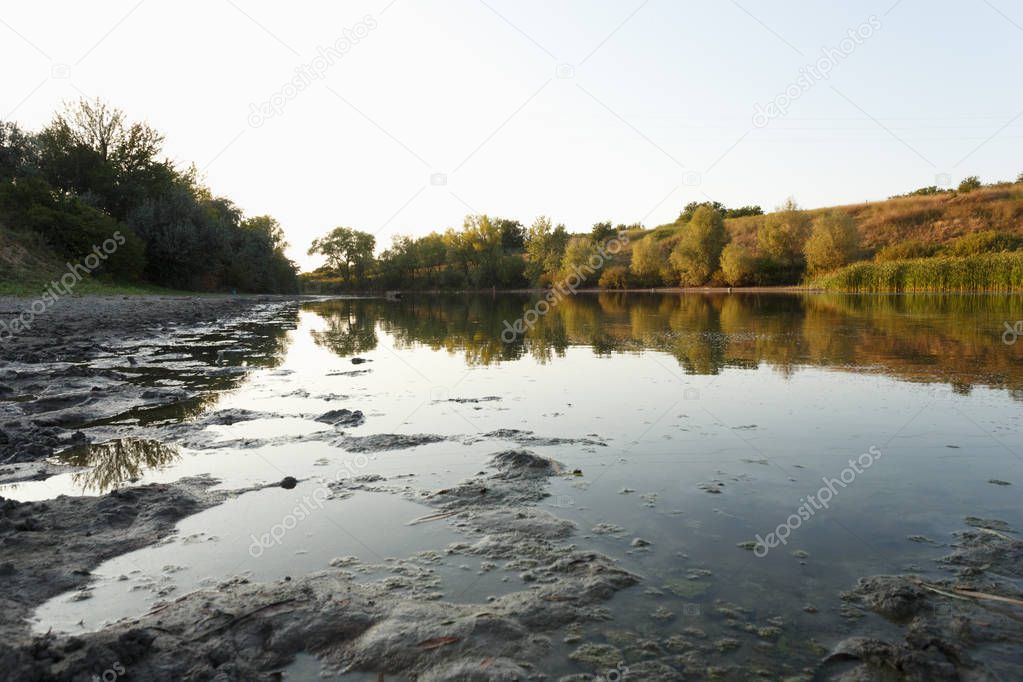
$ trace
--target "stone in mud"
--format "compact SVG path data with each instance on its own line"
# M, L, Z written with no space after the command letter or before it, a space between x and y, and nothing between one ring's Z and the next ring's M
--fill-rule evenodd
M295 488L298 482L296 478L291 476L286 476L281 480L279 484L281 488L290 490Z
M505 477L528 476L537 476L544 477L562 472L563 465L550 459L535 454L527 450L509 450L497 453L491 457L491 465L502 471Z
M569 654L569 658L593 668L599 672L615 669L623 661L621 651L612 645L606 644L586 643Z
M364 453L404 449L440 442L447 440L444 436L429 434L377 434L358 438L353 436L341 438L333 443L351 452Z
M330 410L316 418L315 421L328 424L340 428L354 427L362 425L366 420L362 411L358 410L353 411L348 409Z
M370 360L364 358L358 357L355 357L351 358L351 363L355 365L364 364L362 363L370 362Z

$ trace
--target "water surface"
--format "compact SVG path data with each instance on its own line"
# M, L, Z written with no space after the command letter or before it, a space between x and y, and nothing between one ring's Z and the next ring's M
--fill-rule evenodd
M90 630L112 620L139 615L160 600L240 574L264 581L325 569L334 558L354 555L379 567L369 580L422 550L440 550L461 537L443 524L406 525L430 510L400 493L449 486L482 470L491 453L518 445L491 432L506 428L586 442L532 447L582 475L553 479L544 508L579 525L573 543L605 552L642 576L643 583L616 596L608 605L615 619L582 633L587 640L614 643L629 661L643 658L639 642L693 627L719 638L731 633L723 611L740 606L751 622L784 622L782 637L729 654L753 666L800 668L848 634L884 633L889 626L876 620L843 620L839 594L865 575L911 571L930 575L966 516L996 518L1023 529L1023 343L1005 343L1005 324L1023 316L1023 299L1005 296L659 295L599 294L564 299L541 316L528 295L417 297L395 302L373 299L305 302L281 328L252 330L266 336L243 379L207 390L193 412L125 415L109 422L126 428L231 408L264 411L266 418L210 428L222 442L253 438L263 445L193 449L138 440L67 452L60 460L77 468L50 480L5 486L0 495L24 499L102 492L118 485L211 474L228 490L263 484L290 475L303 481L297 489L250 492L180 523L170 542L120 557L100 566L88 600L64 594L39 609L37 629ZM414 448L361 455L321 440L301 439L327 428L314 417L338 408L361 409L367 420L345 434L430 433L449 439ZM384 476L393 490L327 500L278 542L254 552L252 542L291 514L296 500L339 474ZM513 571L485 571L463 557L446 557L436 565L439 592L450 601L475 601L526 586ZM739 545L769 534L861 454L881 454L765 557ZM555 637L555 651L538 666L552 674L584 671L566 658L572 648ZM196 348L225 347L231 340L196 337ZM520 317L535 323L522 334L507 333ZM302 678L311 667L304 658L291 677Z

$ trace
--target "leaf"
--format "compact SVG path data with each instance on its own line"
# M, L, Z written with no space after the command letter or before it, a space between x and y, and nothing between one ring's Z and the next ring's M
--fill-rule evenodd
M442 636L428 639L418 643L417 647L424 649L435 649L444 646L457 643L461 641L462 638L450 636Z

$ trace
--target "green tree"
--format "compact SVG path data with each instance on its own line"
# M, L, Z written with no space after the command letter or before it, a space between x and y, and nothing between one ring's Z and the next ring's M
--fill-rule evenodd
M720 266L725 282L732 286L745 286L753 283L756 272L756 259L750 250L732 241L725 246L721 253Z
M564 280L574 273L588 280L594 280L590 283L591 287L596 281L599 269L593 269L590 261L592 256L596 254L593 241L588 237L575 236L570 238L565 250L560 269L560 279Z
M702 206L697 208L685 229L681 239L671 253L670 262L679 274L680 281L683 286L697 286L705 283L718 268L722 251L729 239L721 213L710 206Z
M836 269L854 260L860 248L859 235L854 218L844 211L837 209L821 215L813 222L812 231L804 246L807 269L811 275Z
M526 238L526 264L525 275L532 285L539 286L548 284L552 278L556 277L561 265L565 250L569 240L569 235L564 225L560 224L552 229L551 220L545 216L540 216L533 223L528 230Z
M663 244L655 238L651 233L646 236L633 242L630 270L640 283L645 286L654 286L666 283L663 275L669 272L667 251Z
M337 227L324 237L313 241L308 251L308 255L323 255L332 269L340 273L343 279L350 285L356 282L362 283L369 265L372 261L375 242L373 235L346 227Z
M962 180L958 187L958 192L964 193L968 193L976 189L981 188L982 184L978 176L968 176Z
M699 202L693 202L687 203L676 222L679 223L687 223L691 221L699 208L706 207L720 214L723 218L727 210L725 206L719 202L715 201Z
M796 270L801 270L804 263L803 246L810 233L811 218L797 206L795 200L791 198L775 212L766 216L757 233L758 250L784 268Z
M597 222L592 226L590 236L594 243L602 243L614 237L618 234L619 230L614 227L611 221Z

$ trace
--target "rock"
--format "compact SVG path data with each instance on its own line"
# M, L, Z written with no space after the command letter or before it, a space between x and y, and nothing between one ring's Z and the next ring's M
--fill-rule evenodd
M357 410L340 409L328 411L316 418L315 421L329 424L336 427L353 427L362 425L365 421L364 412Z
M638 548L647 547L652 544L648 541L640 537L636 537L631 541L630 546Z
M288 490L296 488L298 482L297 479L291 476L287 476L282 479L280 483L280 487Z

